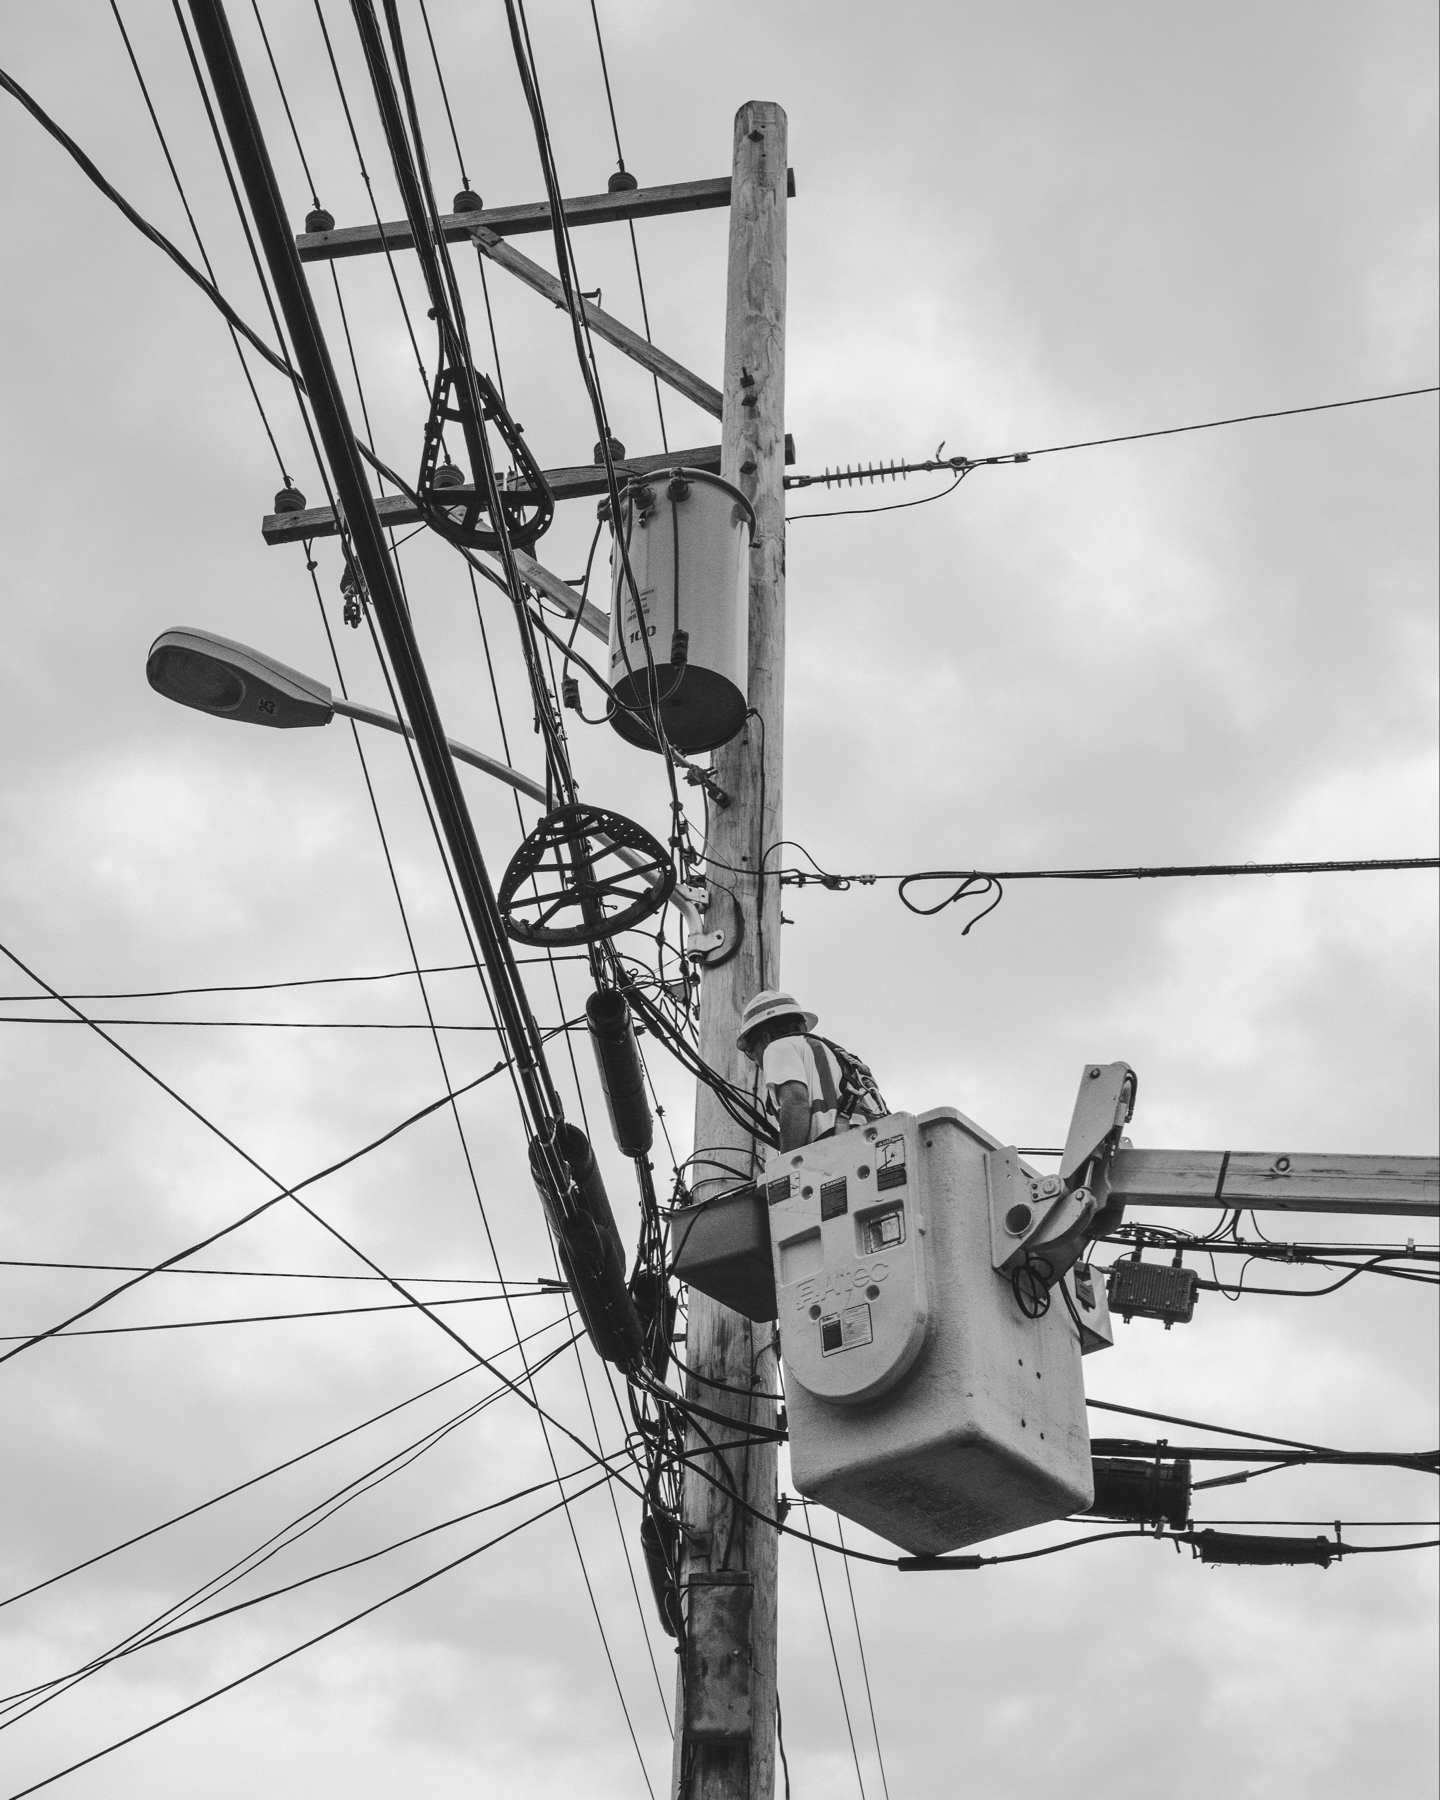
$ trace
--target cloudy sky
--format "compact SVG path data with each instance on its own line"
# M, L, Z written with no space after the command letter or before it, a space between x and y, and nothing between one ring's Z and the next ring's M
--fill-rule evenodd
M791 126L788 418L802 470L877 457L999 453L1426 385L1435 380L1435 14L1422 0L1151 6L1109 3L677 6L600 0L625 156L643 184L726 174L736 106L778 100ZM954 496L908 511L794 523L790 539L786 834L843 873L1435 854L1434 397L1038 459L973 475ZM375 812L424 966L461 963L465 947L403 746L387 736L244 732L159 701L142 672L152 637L184 622L257 645L329 681L334 665L302 551L262 545L277 465L220 318L8 97L0 96L3 580L0 941L54 988L86 996L387 974L413 967ZM784 977L906 1109L955 1104L1009 1142L1060 1142L1084 1061L1125 1057L1139 1070L1138 1145L1434 1153L1435 878L1427 873L1135 885L1016 885L982 926L907 915L890 886L787 890ZM352 1281L174 1273L1 1368L7 1596L398 1407L283 1473L1 1611L6 1695L85 1665L290 1528L309 1529L216 1604L279 1587L512 1495L554 1473L534 1419L451 1344L407 1311L164 1330L117 1329L377 1304L385 1293ZM1434 1577L1429 1554L1357 1558L1336 1568L1204 1570L1169 1547L1122 1542L1004 1570L926 1580L862 1566L821 1568L867 1794L884 1794L856 1648L859 1617L889 1794L1242 1796L1420 1796L1433 1791ZM652 1620L629 1498L595 1491L571 1509L595 1608L562 1512L58 1786L80 1796L641 1794L666 1787L672 1652ZM112 1276L31 1263L149 1265L238 1217L274 1190L144 1075L10 968L3 985L4 1333L37 1331L103 1293ZM432 979L446 1068L423 1022L415 979L86 1003L124 1046L286 1183L334 1163L495 1060L473 974ZM1434 1311L1415 1287L1369 1278L1328 1299L1204 1297L1189 1328L1135 1322L1085 1371L1092 1396L1353 1449L1434 1444ZM310 1192L312 1206L393 1273L454 1281L552 1270L511 1094L496 1081L461 1103L465 1145L443 1110ZM0 1736L7 1794L182 1708L549 1507L547 1489L106 1669ZM109 8L94 0L0 8L0 60L151 220L189 249L186 223ZM539 773L513 626L496 594L480 597L505 735L462 565L418 540L401 555L448 731ZM540 178L498 4L429 3L470 179L492 205L540 198ZM170 7L129 0L121 8L222 288L262 333L270 329ZM792 1542L782 1554L780 1685L795 1795L859 1793L811 1558ZM496 336L509 399L544 464L587 462L594 436L561 314L492 273ZM638 234L656 340L711 381L720 373L726 221L716 212L644 223ZM600 191L615 161L588 5L533 0L535 48L566 193ZM319 197L341 224L365 222L369 204L310 4L261 5ZM402 470L418 464L425 401L389 272L371 259L342 265L341 284L377 445ZM1209 1520L1433 1519L1433 1487L1417 1474L1288 1472L1207 1497ZM355 1276L361 1265L288 1202L196 1259L201 1268ZM666 795L654 760L581 726L573 752L584 795L662 828ZM614 1444L621 1429L600 1363L570 1351L539 1380L561 1418ZM311 202L248 5L231 10L296 226ZM457 1307L477 1345L565 1342L557 1300ZM398 214L346 7L324 0L380 208ZM576 234L584 283L639 325L628 237L614 226ZM352 695L387 704L367 635L344 630L333 541L314 573ZM614 427L633 452L661 447L648 380L601 350ZM1269 1235L1434 1242L1429 1224L1267 1218ZM321 489L281 379L255 376L285 462L313 499ZM486 856L501 870L521 832L503 789L466 777ZM572 504L539 551L564 576L583 567L594 514ZM584 987L570 966L531 985L543 1021L575 1013ZM688 1149L688 1084L655 1063L676 1157ZM439 186L460 186L437 93L423 90ZM667 395L670 445L714 443L714 421ZM627 1169L601 1142L624 1231L636 1219ZM924 479L834 500L851 507L936 492ZM425 323L414 269L398 268L407 306ZM1434 1535L1357 1526L1366 1544Z

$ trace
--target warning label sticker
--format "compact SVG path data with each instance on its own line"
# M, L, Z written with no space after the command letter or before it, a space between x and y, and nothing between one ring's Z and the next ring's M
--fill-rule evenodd
M828 1355L871 1343L873 1336L870 1305L861 1303L845 1309L837 1315L831 1315L820 1320L822 1353Z

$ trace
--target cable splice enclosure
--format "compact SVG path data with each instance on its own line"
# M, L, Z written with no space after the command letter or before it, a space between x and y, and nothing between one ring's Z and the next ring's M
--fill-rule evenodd
M644 1078L629 1005L618 989L600 989L591 994L586 1003L587 1025L617 1147L625 1155L633 1158L647 1155L653 1143L653 1120L645 1091Z
M623 1369L635 1365L644 1351L644 1333L626 1282L624 1253L599 1167L586 1134L570 1121L559 1120L548 1136L534 1140L529 1151L532 1172L580 1318L599 1356ZM560 1195L553 1187L548 1170L558 1162L569 1175L569 1191Z

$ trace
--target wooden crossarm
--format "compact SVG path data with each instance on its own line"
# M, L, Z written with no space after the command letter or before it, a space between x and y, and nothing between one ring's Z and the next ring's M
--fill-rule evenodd
M1162 1207L1242 1207L1248 1210L1283 1211L1405 1217L1440 1217L1440 1159L1420 1156L1229 1152L1178 1150L1124 1149L1115 1152L1110 1171L1109 1197L1129 1204Z
M731 178L724 177L573 198L562 202L566 223L573 227L730 206ZM296 236L296 243L301 262L333 260L413 247L414 239L409 222L402 220ZM440 220L443 237L450 242L463 242L479 228L505 237L551 230L552 216L548 201L444 216ZM794 176L788 172L788 193L794 195Z

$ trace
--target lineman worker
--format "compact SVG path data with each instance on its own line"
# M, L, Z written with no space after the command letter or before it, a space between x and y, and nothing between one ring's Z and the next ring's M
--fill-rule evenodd
M765 989L751 998L742 1015L737 1047L761 1068L765 1112L777 1128L780 1150L788 1151L885 1116L889 1110L867 1066L840 1046L814 1034L818 1015L801 1008L790 993Z

